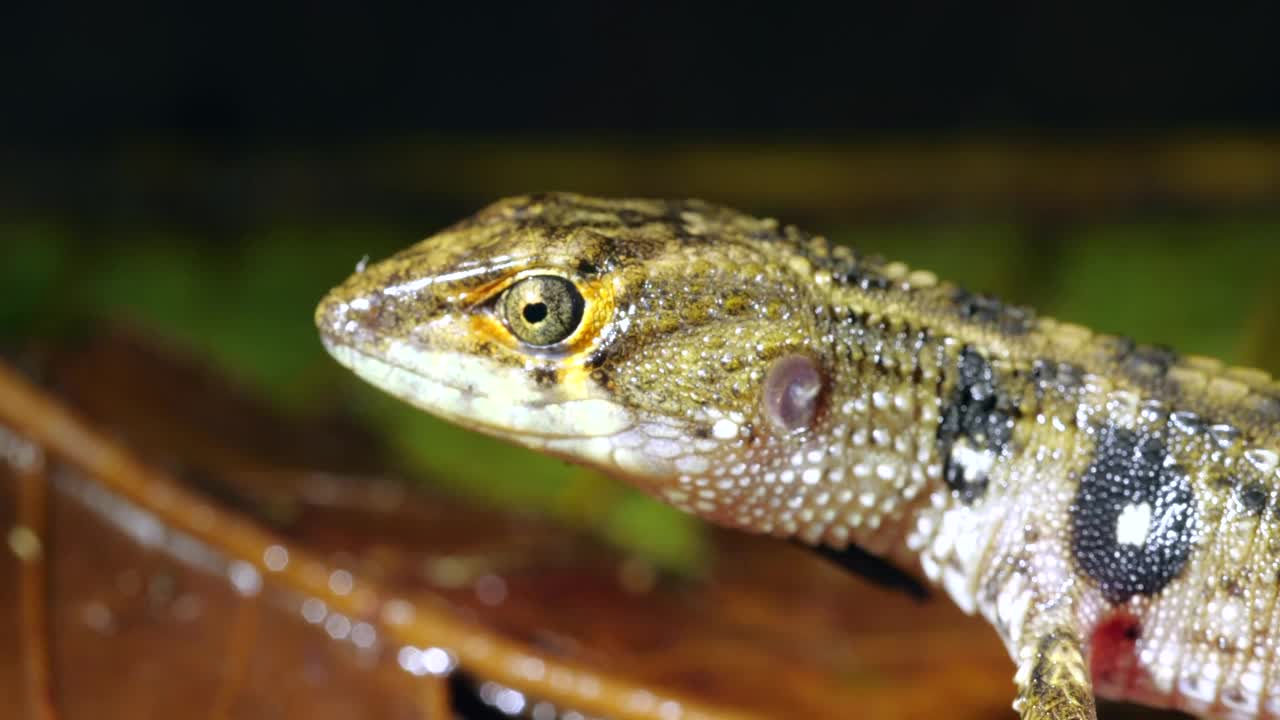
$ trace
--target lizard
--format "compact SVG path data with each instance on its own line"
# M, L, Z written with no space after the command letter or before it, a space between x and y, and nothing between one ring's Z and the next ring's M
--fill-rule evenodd
M784 224L698 200L605 199L564 192L509 197L381 261L362 266L321 300L314 316L324 348L342 365L381 390L464 427L596 469L712 523L838 551L855 547L915 573L993 626L1013 660L1014 708L1027 720L1096 718L1095 695L1213 717L1280 717L1280 602L1280 386L1265 373L1130 340L1048 317Z

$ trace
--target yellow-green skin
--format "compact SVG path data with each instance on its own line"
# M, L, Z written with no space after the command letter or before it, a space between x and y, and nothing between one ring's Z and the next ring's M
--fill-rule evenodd
M326 346L339 361L386 391L462 425L601 469L715 523L841 549L855 543L941 585L962 608L989 618L1017 663L1018 708L1024 717L1092 718L1093 692L1212 716L1279 717L1280 537L1280 389L1267 375L1103 336L943 284L931 273L865 257L788 226L696 201L616 200L549 194L507 199L382 262L364 268L326 296L315 316ZM527 277L565 277L583 297L582 321L565 340L543 348L523 343L514 332L504 292ZM816 369L821 383L799 428L781 422L761 393L787 362Z

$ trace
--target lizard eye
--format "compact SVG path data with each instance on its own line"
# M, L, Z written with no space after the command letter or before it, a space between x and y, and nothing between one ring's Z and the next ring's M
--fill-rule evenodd
M584 314L584 299L574 284L562 277L550 275L537 275L519 281L506 290L500 301L501 312L506 325L517 338L528 345L542 347L553 345L567 339L578 327Z

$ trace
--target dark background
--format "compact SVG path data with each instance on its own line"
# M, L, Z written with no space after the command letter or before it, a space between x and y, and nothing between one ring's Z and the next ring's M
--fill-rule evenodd
M475 208L496 194L555 188L615 194L694 194L806 221L847 216L916 217L937 212L1095 215L1114 209L1270 208L1277 194L1280 152L1271 140L1280 118L1274 9L1264 2L1187 8L1067 3L979 7L921 2L828 6L788 3L759 8L651 3L412 3L365 7L357 3L79 3L9 3L0 17L0 216L56 216L94 232L101 223L176 223L227 243L248 228L285 217L402 219L414 227ZM1209 142L1209 173L1198 163Z
M1275 44L1276 13L1268 3L1202 5L1190 11L1161 5L1028 3L985 9L967 4L883 3L834 8L791 3L757 9L636 3L437 3L368 7L358 3L148 4L75 2L10 4L4 23L0 78L9 110L0 117L0 130L9 142L99 146L154 134L215 143L335 142L429 131L468 133L596 133L667 136L683 132L844 136L851 132L1080 134L1198 128L1270 128L1280 117Z

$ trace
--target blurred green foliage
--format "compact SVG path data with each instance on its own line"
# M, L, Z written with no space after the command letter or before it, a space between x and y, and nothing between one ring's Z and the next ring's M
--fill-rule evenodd
M434 230L426 226L410 234L397 226L353 223L342 227L280 224L220 243L188 233L117 229L90 240L55 222L11 222L0 228L0 343L12 347L36 337L55 335L83 319L108 318L142 326L174 340L286 409L300 413L345 407L373 424L409 462L442 489L506 507L544 513L593 530L670 568L697 568L705 551L697 522L592 473L455 428L377 393L326 359L312 325L313 306L327 288L344 278L362 255L379 258ZM1280 230L1280 219L1223 217L1212 219L1147 218L1058 227L1012 222L932 221L842 225L824 228L832 239L929 269L973 289L989 292L1095 328L1276 371L1279 336L1272 276L1280 264L1280 245L1268 241Z

